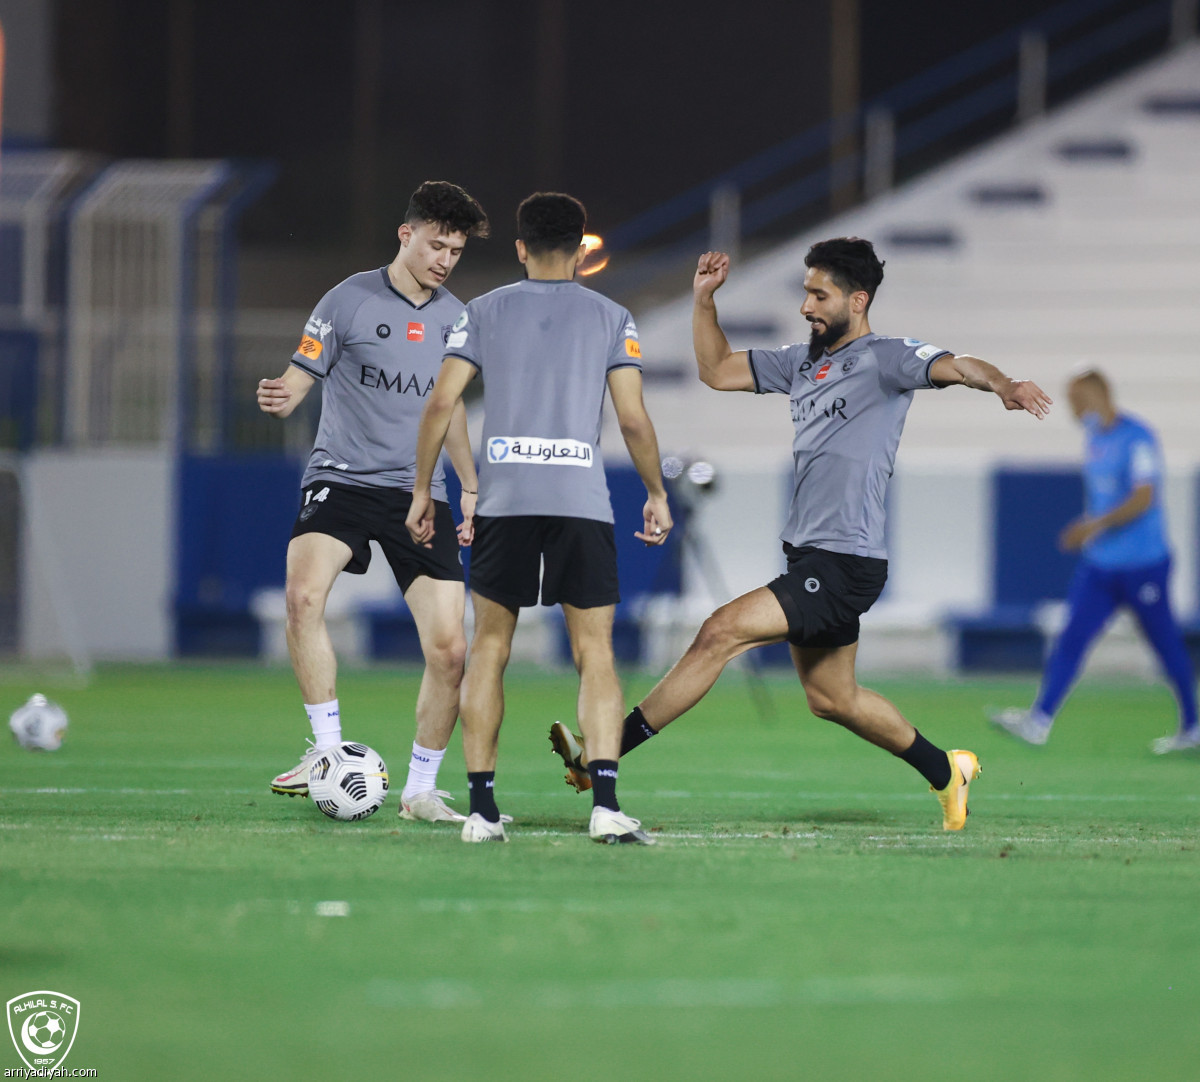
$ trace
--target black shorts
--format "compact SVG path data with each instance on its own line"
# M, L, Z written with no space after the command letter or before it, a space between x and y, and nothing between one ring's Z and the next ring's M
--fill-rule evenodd
M582 518L536 515L532 516L476 517L471 554L470 589L510 609L537 605L539 597L539 570L541 604L546 606L563 603L582 609L618 604L619 598L614 527L609 523Z
M416 577L423 575L433 579L463 581L464 575L454 522L447 503L435 501L435 535L430 550L413 542L404 524L412 501L411 492L397 488L356 486L316 480L302 490L302 505L291 533L292 539L312 532L334 537L348 545L352 551L351 559L345 570L353 574L365 574L371 559L370 540L378 541L402 592L406 592Z
M783 548L787 559L788 571L767 585L779 601L787 618L789 643L802 647L833 648L845 646L858 642L860 628L859 617L871 607L882 591L887 579L887 560L837 553L811 546L794 547L784 542Z

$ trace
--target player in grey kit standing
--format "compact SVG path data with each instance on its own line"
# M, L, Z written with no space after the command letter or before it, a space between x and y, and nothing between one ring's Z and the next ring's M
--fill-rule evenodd
M299 346L282 378L260 380L257 398L262 411L281 417L290 415L318 381L322 386L322 410L316 441L302 479L302 503L287 552L286 595L288 647L313 733L312 745L296 767L273 778L271 789L278 794L307 796L310 767L316 753L341 741L341 714L335 688L336 660L325 622L325 604L339 573L365 574L371 558L370 540L378 541L414 617L426 665L416 703L417 732L400 809L401 818L460 822L466 818L444 804L449 795L436 787L438 769L456 721L466 647L463 625L465 601L464 577L440 461L430 480L440 535L432 549L413 544L404 524L411 500L420 412L438 374L448 334L464 305L443 287L470 236L487 236L488 221L480 205L460 187L446 182L425 182L413 194L398 233L400 248L391 265L351 276L325 295L312 313ZM463 488L458 544L469 545L478 483L467 434L465 411L460 404L451 420L446 447Z
M476 626L464 683L461 713L471 806L461 835L466 842L507 841L494 795L498 737L503 715L503 680L520 607L536 605L540 595L542 605L561 604L580 681L577 715L591 756L594 802L588 832L595 841L651 843L638 821L621 812L616 796L617 763L624 706L613 658L611 635L618 590L613 516L599 446L604 396L610 393L624 441L647 492L641 541L661 545L673 526L661 477L656 434L643 405L639 339L628 311L573 281L586 220L584 206L569 195L537 192L518 209L517 252L528 278L471 301L448 338L446 359L422 417L417 452L417 478L407 523L415 541L436 544L440 530L429 494L434 464L465 387L478 373L484 381L483 460L470 581Z
M713 251L701 256L694 282L693 340L701 380L715 390L789 394L794 431L794 488L789 517L781 537L789 568L781 577L726 604L709 617L684 656L625 720L621 751L624 755L690 709L708 692L728 662L753 646L786 640L813 715L837 723L909 763L925 777L942 805L944 830L959 830L966 824L968 787L980 771L976 755L963 749L941 750L920 734L888 699L857 684L855 665L860 616L875 602L885 584L884 497L913 390L958 384L996 394L1004 408L1043 417L1051 401L1033 382L1012 380L978 357L953 354L916 340L882 337L871 332L867 312L884 272L869 240L839 237L813 245L807 255L802 312L812 327L809 342L773 350L733 351L719 325L713 295L728 277L729 258ZM571 733L555 722L550 739L568 767L568 781L581 790L593 784L586 755Z

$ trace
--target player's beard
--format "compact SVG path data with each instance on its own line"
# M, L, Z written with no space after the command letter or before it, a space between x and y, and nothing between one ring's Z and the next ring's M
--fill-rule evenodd
M818 359L830 345L836 342L849 332L849 319L848 315L835 322L827 323L824 331L818 333L815 329L811 332L808 347L808 360L813 361Z

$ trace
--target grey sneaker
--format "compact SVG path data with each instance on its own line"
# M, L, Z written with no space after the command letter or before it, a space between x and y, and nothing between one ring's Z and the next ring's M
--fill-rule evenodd
M492 823L488 821L479 813L473 813L463 822L462 833L462 840L469 843L492 842L507 842L508 839L502 822Z
M1032 745L1045 745L1050 735L1050 723L1044 723L1027 710L1011 708L990 715L991 722L1016 737Z
M468 817L446 806L445 800L454 800L453 796L448 792L439 790L430 790L413 794L407 798L402 796L399 814L400 819L434 822L465 822Z
M655 840L642 830L640 821L632 818L619 811L595 806L592 811L589 827L589 835L593 841L604 844L634 843L644 845L656 844Z

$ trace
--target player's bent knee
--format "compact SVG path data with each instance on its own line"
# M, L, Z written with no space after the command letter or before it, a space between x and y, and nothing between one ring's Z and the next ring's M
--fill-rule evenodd
M295 626L318 621L324 617L325 597L322 592L302 582L289 582L285 589L285 605L287 620L290 625Z
M425 653L425 661L427 668L435 670L445 677L460 679L464 668L467 652L465 639L462 638L433 643Z
M852 717L852 704L844 699L826 694L820 691L806 689L808 708L813 715L818 718L838 723L843 723Z

